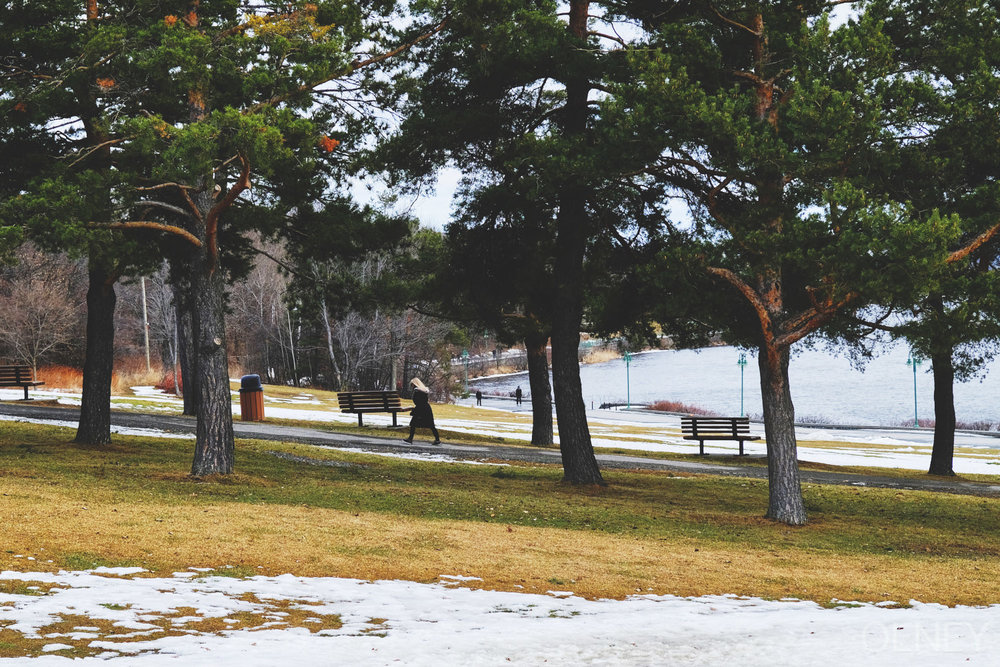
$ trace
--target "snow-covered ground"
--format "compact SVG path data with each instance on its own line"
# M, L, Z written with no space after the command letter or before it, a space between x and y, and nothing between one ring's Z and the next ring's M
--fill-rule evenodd
M915 603L908 608L846 603L832 609L797 600L773 601L722 596L692 598L640 595L621 601L583 599L555 591L542 595L476 590L457 585L469 577L442 575L437 584L285 576L242 579L215 576L197 579L196 572L177 573L173 578L141 578L135 570L102 570L53 574L3 572L0 578L37 586L39 594L0 594L0 625L38 640L46 655L0 661L13 664L63 665L70 640L83 640L98 654L72 664L273 666L278 665L710 665L978 665L996 665L997 632L1000 628L1000 605L977 608ZM234 629L212 632L202 630L205 619L218 619ZM64 614L87 618L52 631L44 627L61 620ZM289 617L297 612L305 618L289 629ZM339 616L340 628L327 620Z
M806 601L638 595L625 600L585 600L556 590L544 595L475 590L475 573L446 574L435 584L285 576L239 579L182 572L171 578L149 578L137 570L101 570L57 573L0 572L0 583L16 582L28 592L0 593L0 628L38 639L46 654L38 658L0 659L4 664L68 665L69 641L84 640L96 654L73 664L270 666L275 665L673 665L931 665L1000 664L1000 606L951 608L912 601L907 608L887 608L885 603L843 603L829 609ZM906 439L906 434L800 429L800 458L827 463L925 469L929 452L926 442ZM680 439L677 417L598 413L590 419L596 446L691 453L697 445ZM1000 473L996 439L964 439L955 461L958 472ZM267 416L305 420L354 422L355 416L303 408L315 400L306 392L292 400L267 402ZM449 431L530 439L530 423L438 419L438 426ZM226 630L206 630L203 622L220 619ZM49 397L65 403L79 402L77 397L53 393ZM750 453L764 453L763 442L747 443ZM121 430L149 436L166 435L153 430ZM78 620L53 630L46 627L67 618ZM807 443L843 442L844 446L811 446ZM330 615L339 616L341 627L330 627ZM169 405L173 398L161 395L155 399ZM379 415L369 415L365 421L381 423ZM728 443L712 443L723 452ZM288 623L296 613L302 622ZM433 455L426 460L452 460Z

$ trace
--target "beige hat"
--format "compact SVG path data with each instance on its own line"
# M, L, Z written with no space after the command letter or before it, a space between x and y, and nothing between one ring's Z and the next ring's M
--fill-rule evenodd
M415 390L430 394L429 393L429 390L420 379L415 377L411 381L411 385Z

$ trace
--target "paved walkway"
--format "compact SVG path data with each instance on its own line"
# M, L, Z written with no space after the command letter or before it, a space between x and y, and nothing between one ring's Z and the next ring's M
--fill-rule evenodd
M515 461L560 464L560 452L554 449L485 445L467 445L443 443L437 446L416 440L411 446L402 441L401 431L394 431L392 436L369 436L330 432L306 427L286 426L257 422L233 421L236 437L242 438L275 441L289 441L315 445L386 452L408 452L444 454L458 459ZM1000 498L1000 485L926 477L903 478L801 470L800 475L803 483L831 484L919 490ZM727 465L709 462L660 460L636 455L597 454L597 458L602 468L670 471L764 479L768 478L766 466ZM122 427L155 429L178 433L195 433L195 418L185 416L120 412L112 412L112 423ZM78 408L34 405L29 402L1 402L0 413L41 420L79 422Z

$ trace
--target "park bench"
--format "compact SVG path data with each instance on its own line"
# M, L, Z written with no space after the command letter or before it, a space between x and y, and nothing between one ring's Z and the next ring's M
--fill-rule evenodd
M44 382L34 380L31 367L26 365L0 365L0 387L22 387L24 390L24 400L29 400L28 391L30 387L41 386Z
M338 402L342 412L347 413L357 413L359 426L363 426L363 413L386 412L392 413L392 427L398 427L396 413L412 411L413 407L402 407L400 396L397 391L356 391L352 392L338 392Z
M704 440L734 440L739 442L739 455L744 456L744 441L753 441L761 439L751 435L749 431L749 419L745 417L713 417L691 416L682 418L683 440L699 440L699 454L704 455Z

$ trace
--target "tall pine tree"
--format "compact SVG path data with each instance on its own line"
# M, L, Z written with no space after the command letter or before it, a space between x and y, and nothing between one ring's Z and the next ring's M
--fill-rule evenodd
M508 258L511 273L520 271L529 276L545 276L546 284L534 284L522 295L505 295L524 306L539 302L529 291L540 287L548 291L543 326L550 330L556 414L565 481L576 484L604 484L593 450L579 375L579 343L585 317L588 255L593 244L628 239L651 218L661 215L661 204L640 176L663 144L663 136L648 135L633 143L622 140L631 121L618 114L608 92L616 85L628 86L636 76L628 53L644 47L641 41L616 35L617 4L572 0L566 6L542 0L463 0L457 3L419 3L433 20L446 20L440 41L415 53L415 69L400 134L383 156L387 163L412 177L422 176L447 163L462 167L466 177L458 198L458 213L454 224L468 229L452 233L452 240L504 248L503 238L527 238L538 229L548 236L539 248L546 256L526 252L491 259L500 265ZM518 266L519 261L531 261L533 266Z
M953 220L931 212L916 214L912 207L881 187L885 174L894 169L898 147L916 135L920 126L919 101L927 84L900 64L879 20L865 16L831 31L824 1L796 3L762 2L693 3L700 11L688 20L667 22L641 2L634 6L647 12L643 25L657 33L657 49L641 56L650 59L643 85L618 92L627 103L622 112L658 126L671 142L654 172L661 182L687 195L692 203L693 224L688 230L687 267L703 276L695 307L730 342L758 350L769 472L768 517L789 524L803 524L807 519L799 482L792 397L788 369L791 350L796 344L864 304L892 301L919 284L929 284L942 264L958 256L948 253L959 232ZM997 233L995 226L974 242L983 243Z
M295 207L306 206L328 186L328 176L342 169L337 163L340 140L362 141L373 120L353 111L360 74L430 34L418 29L406 36L381 18L394 10L392 2L376 3L363 11L331 2L242 2L235 0L191 0L88 3L85 9L70 3L37 3L23 0L17 9L26 16L50 6L51 45L65 55L48 73L20 77L17 89L6 88L2 101L12 112L38 110L28 123L68 137L60 156L61 170L50 170L22 186L13 206L20 211L45 210L55 200L68 203L66 213L53 223L67 222L76 230L115 230L145 241L171 262L186 292L181 301L192 314L194 386L197 393L198 428L192 474L231 473L234 454L231 405L224 325L225 289L230 270L243 248L240 234L254 227L278 226ZM11 74L32 71L14 58ZM96 110L81 110L79 101L89 99ZM45 54L23 54L24 65Z

